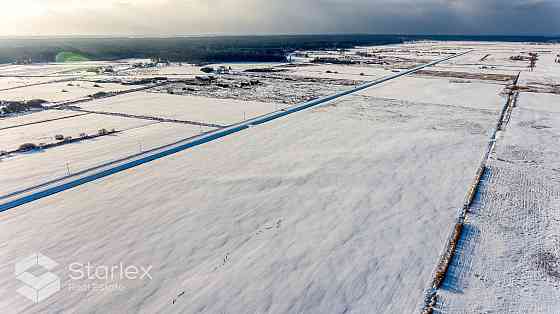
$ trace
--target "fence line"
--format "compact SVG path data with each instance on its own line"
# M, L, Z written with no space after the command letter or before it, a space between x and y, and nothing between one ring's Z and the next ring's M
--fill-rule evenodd
M517 84L520 76L520 72L515 79L508 95L508 99L502 109L495 127L493 129L491 137L488 143L488 146L476 171L475 177L468 189L463 206L459 209L455 224L452 227L444 248L439 257L438 262L433 273L429 288L427 289L421 314L429 314L433 313L434 308L437 303L437 292L444 280L452 260L456 253L458 243L461 237L466 217L478 190L483 175L486 169L487 162L494 148L498 131L503 130L509 120L508 111L510 115L518 97Z

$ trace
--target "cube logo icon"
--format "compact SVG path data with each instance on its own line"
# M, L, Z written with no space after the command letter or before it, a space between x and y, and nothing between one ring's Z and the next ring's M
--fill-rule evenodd
M58 265L55 261L39 253L36 253L26 258L21 260L15 264L15 277L25 285L16 290L18 293L35 303L38 303L48 298L60 290L61 288L60 278L50 271ZM47 272L39 276L37 276L28 271L37 267L45 268Z

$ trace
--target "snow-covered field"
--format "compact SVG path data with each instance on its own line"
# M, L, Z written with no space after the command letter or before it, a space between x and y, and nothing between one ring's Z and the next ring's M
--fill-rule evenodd
M183 96L159 93L137 92L137 93L122 95L90 102L79 105L84 109L96 111L116 112L137 115L145 115L172 119L185 120L225 125L236 123L244 120L277 110L286 106L281 104L247 101L239 101L228 99L219 99L195 96Z
M271 62L230 62L228 63L222 63L212 64L211 66L215 67L224 66L228 68L231 67L232 70L237 71L242 71L250 69L258 69L274 67L282 66L283 65L287 63Z
M514 110L508 127L498 140L495 155L490 160L477 202L468 217L465 233L459 245L459 253L451 266L449 277L444 284L439 307L443 313L560 313L560 140L560 114L558 110L560 95L545 97L532 93L524 93Z
M18 76L53 76L63 74L67 74L71 72L75 72L88 67L98 65L98 62L82 62L80 63L37 64L29 65L13 65L0 68L0 74L5 76L9 75Z
M119 84L109 83L96 83L84 81L74 81L70 82L65 82L39 85L19 88L10 90L0 91L0 100L19 101L23 101L35 99L42 99L51 102L56 102L80 99L99 92L116 92L130 89L134 87Z
M172 78L191 78L197 75L206 75L207 73L201 71L202 66L184 63L172 63L169 65L162 65L151 68L139 68L127 70L119 72L119 76L123 75L135 77L152 76L168 76ZM243 71L248 69L267 68L281 65L284 63L269 63L261 62L257 63L243 62L234 63L220 63L207 65L210 67L217 68L222 66L227 68L231 68L232 71Z
M529 62L525 61L512 61L508 58L519 54L520 49L505 52L482 49L481 50L477 50L459 59L453 60L443 64L436 65L432 70L441 71L451 71L473 73L496 74L516 75L520 71L528 70L527 69ZM475 46L474 49L480 48Z
M548 47L547 52L539 54L539 59L535 68L533 72L525 72L521 79L521 85L537 85L542 84L549 85L558 86L560 81L560 63L556 63L554 62L558 55L560 55L560 45L556 45L549 48Z
M502 107L505 102L505 98L500 95L505 85L478 82L456 83L453 79L442 78L404 77L397 80L390 81L373 87L361 92L361 95L383 98L404 100L413 102L454 105L497 111Z
M200 66L193 65L189 64L174 64L169 66L164 66L152 68L142 69L132 69L120 72L120 75L139 76L171 76L175 78L177 77L193 77L197 75L206 74L200 70Z
M277 67L280 68L284 68L289 70L288 74L291 75L307 77L328 78L364 81L371 80L392 74L392 72L381 67L375 66L337 65L329 64L317 65L293 67Z
M399 78L325 104L298 112L0 213L0 313L419 313L438 260L488 143L512 82L487 79L468 79L427 72ZM560 243L557 224L560 219L560 95L553 93L560 80L560 64L553 62L560 45L429 41L353 49L344 53L351 58L356 51L370 51L387 64L284 66L276 64L231 64L235 70L273 66L291 71L254 74L261 82L254 86L234 87L207 85L219 91L198 96L166 94L166 88L186 89L181 81L155 89L78 103L82 109L228 125L286 107L271 101L242 101L252 93L266 100L291 90L293 95L310 86L323 90L321 95L351 88L352 84L331 79L367 80L471 48L476 51L425 70L477 74L521 75L518 101L505 130L499 132L496 145L443 286L437 292L436 313L560 313ZM0 144L40 140L57 133L70 134L105 128L128 129L121 133L28 154L20 154L0 160L0 196L146 150L167 144L210 130L193 125L93 114L1 130ZM38 251L59 264L50 271L61 279L61 291L35 305L15 291L24 284L14 276L14 263ZM189 65L127 70L97 76L80 72L87 63L69 65L5 66L0 72L59 75L71 73L92 79L125 79L161 75L175 78L192 77L200 68ZM76 264L111 268L120 264L149 269L150 277L139 278L121 277L72 278ZM66 117L80 112L52 110L0 119L0 128ZM510 56L539 52L537 67L530 73L527 61L511 61ZM248 80L248 73L217 76L219 81ZM342 56L338 51L318 51L311 56ZM126 70L133 61L105 63ZM58 93L61 86L47 84L44 93ZM275 80L284 82L272 87Z
M38 112L31 112L3 118L0 118L0 129L10 128L26 124L37 123L47 120L58 119L76 115L78 113L72 111L52 110L46 110Z
M534 111L541 111L555 113L560 113L560 94L540 93L522 93L520 96L520 103L524 105L525 108L529 108Z
M521 92L505 130L499 132L494 152L490 157L474 204L469 211L463 233L458 245L457 254L453 260L441 290L436 308L441 313L560 313L560 244L558 224L560 217L560 95L546 92L525 92L523 88L528 85L559 84L560 64L553 62L559 46L543 47L534 71L523 71L520 77Z
M473 52L459 58L432 67L431 70L440 71L456 71L474 73L488 73L513 75L520 71L528 71L529 61L511 61L510 57L533 51L537 51L544 56L552 50L558 50L559 46L521 43L471 42L426 42L428 41L402 45L392 45L377 47L373 48L384 51L381 55L388 56L392 56L396 55L407 58L438 58L438 53L448 53L456 52L460 49L473 49Z
M53 81L58 79L56 78L51 78L47 77L37 78L33 77L29 78L23 77L0 77L0 98L2 98L2 90L18 88L29 85L36 84L40 84ZM57 78L60 79L62 78Z
M117 134L60 146L37 152L18 154L0 161L0 196L28 187L43 183L67 175L68 169L73 173L119 159L199 134L210 130L209 128L171 123L158 123L152 121L104 116L96 116L86 115L84 119L91 118L100 123L105 122L117 124L121 123L129 125L136 123L137 127L128 130ZM96 124L91 120L85 124L92 125ZM80 119L81 117L68 119Z
M45 123L29 125L5 130L0 130L0 141L1 145L0 150L10 150L17 149L21 144L28 143L50 143L55 141L55 135L62 135L65 137L70 136L77 139L81 133L92 134L97 134L98 130L103 129L109 130L114 129L120 131L155 123L155 121L94 114L78 115L71 118L58 120Z
M278 120L22 207L0 214L0 238L11 238L0 249L0 278L7 310L34 312L46 310L77 312L212 313L366 312L391 313L410 313L417 309L433 267L434 258L440 251L457 208L461 203L495 118L495 113L458 107L379 100L357 96ZM18 284L11 276L11 265L18 257L38 250L63 265L78 262L111 265L123 262L129 265L152 265L152 280L123 281L124 291L68 291L71 283L62 266L57 271L63 281L63 291L35 306L13 293Z

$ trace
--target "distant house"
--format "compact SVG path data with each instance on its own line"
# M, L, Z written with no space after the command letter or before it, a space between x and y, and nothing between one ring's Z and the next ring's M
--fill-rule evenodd
M16 65L28 65L33 63L32 59L29 57L23 57L18 59L13 63Z
M199 75L195 77L196 79L197 80L202 82L209 83L212 81L216 80L217 79L213 76L209 75Z
M286 59L289 63L296 62L304 61L310 58L309 54L307 52L295 51L296 52L289 53L286 57Z
M219 66L215 71L215 73L220 74L226 74L230 72L231 68L231 67L229 68L225 66L221 65L223 66Z
M357 63L353 60L347 57L342 58L332 57L316 57L310 62L315 63L321 63L340 64L354 64Z

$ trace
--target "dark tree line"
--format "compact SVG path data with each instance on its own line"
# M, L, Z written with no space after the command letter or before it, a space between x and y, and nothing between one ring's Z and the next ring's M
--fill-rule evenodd
M129 58L159 58L177 62L206 63L204 62L283 61L287 53L297 50L346 49L359 45L369 45L401 43L405 41L426 39L430 40L523 41L543 42L558 41L558 38L540 37L482 36L439 36L417 35L277 35L275 36L228 36L206 37L150 38L41 38L19 39L0 39L0 63L11 63L24 58L30 58L35 62L51 62L55 60L56 55L62 51L75 52L83 55L93 60L113 60Z

